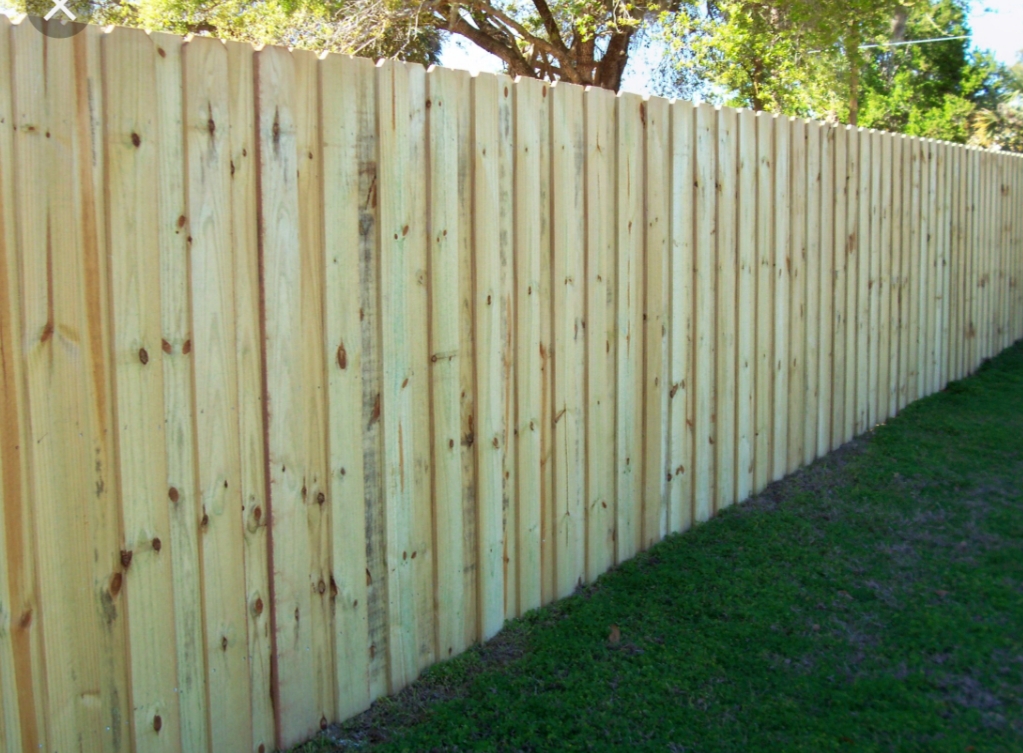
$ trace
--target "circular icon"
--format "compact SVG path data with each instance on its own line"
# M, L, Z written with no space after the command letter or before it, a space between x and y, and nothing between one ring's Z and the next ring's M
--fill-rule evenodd
M39 31L48 38L57 39L69 38L84 30L86 24L73 22L74 14L67 7L68 0L54 0L54 6L44 19L37 16L28 16L29 22Z

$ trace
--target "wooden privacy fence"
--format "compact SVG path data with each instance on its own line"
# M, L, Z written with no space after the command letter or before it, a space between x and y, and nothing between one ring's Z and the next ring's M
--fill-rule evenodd
M0 749L262 751L296 742L410 683L422 669L497 633L504 620L563 596L667 535L702 521L968 373L1023 333L1023 159L932 141L578 87L268 48L90 27L68 40L0 21Z

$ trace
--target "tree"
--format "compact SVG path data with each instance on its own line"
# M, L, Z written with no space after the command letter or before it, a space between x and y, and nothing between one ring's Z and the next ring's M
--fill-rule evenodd
M619 89L631 49L645 24L661 15L674 13L697 0L71 0L70 7L84 18L97 23L112 23L160 30L347 53L369 57L392 57L429 64L437 61L444 33L461 36L502 60L509 74ZM22 0L24 10L40 15L46 12L51 0Z
M911 45L879 47L870 50L864 66L861 125L918 136L966 143L971 133L971 121L976 110L982 105L993 102L993 87L998 67L990 55L983 53L970 54L968 39L947 39L943 41ZM961 0L932 0L932 2L919 2L909 8L905 24L905 41L968 36L970 32L966 20L966 3Z
M965 0L721 0L709 3L706 13L688 20L678 14L667 38L682 37L684 47L695 52L673 65L706 77L718 99L730 104L963 142L968 137L971 114L986 99L995 67L989 56L969 53L968 40L904 44L938 37L968 36Z
M1002 68L999 72L994 85L996 103L991 106L979 109L974 115L971 143L988 148L1023 153L1023 49L1017 55L1017 63L1009 67Z
M883 34L897 6L897 0L709 0L704 11L687 17L679 12L666 31L675 69L698 75L710 83L712 93L729 104L796 115L856 119L860 72L863 62L860 44ZM693 51L679 61L677 51L688 49Z

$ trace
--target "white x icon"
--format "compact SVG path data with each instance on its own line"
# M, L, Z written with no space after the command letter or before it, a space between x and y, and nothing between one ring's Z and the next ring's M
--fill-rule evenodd
M72 21L76 19L75 14L68 9L66 4L69 0L54 0L55 4L53 8L44 16L44 19L48 21L52 19L55 14L59 11L63 11L66 16Z

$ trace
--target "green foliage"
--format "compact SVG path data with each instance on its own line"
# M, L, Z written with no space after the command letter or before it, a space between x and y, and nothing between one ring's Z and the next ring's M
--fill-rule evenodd
M972 115L987 93L987 88L998 67L987 54L970 55L968 40L950 40L941 42L870 50L865 62L861 100L860 125L922 137L965 143L970 138ZM969 35L965 5L957 0L940 0L929 3L918 3L909 9L906 25L906 40Z
M336 52L374 58L391 57L428 64L438 62L442 36L434 26L422 23L419 15L406 13L409 6L405 0L123 0L71 0L69 7L84 20L100 24L114 24L182 34L198 34L255 43L276 44L305 49ZM51 0L23 0L20 10L37 15L44 15L52 5Z
M713 98L730 105L843 122L854 120L858 125L963 143L970 137L973 114L988 101L997 67L989 55L970 52L968 39L906 45L900 43L941 37L969 35L966 0L770 0L721 0L709 3L706 12L683 17L681 13L666 28L674 70L709 81ZM881 45L864 49L860 45Z
M638 751L1006 751L1023 749L1023 630L1023 344L1017 344L976 374L906 408L897 418L695 530L669 539L606 575L582 592L510 623L493 641L437 668L398 697L328 733L333 746L306 750L353 750L373 741L377 751L619 750Z
M1023 153L1023 50L1018 55L1018 61L1014 65L1000 69L991 88L993 101L974 114L972 143L985 147Z

